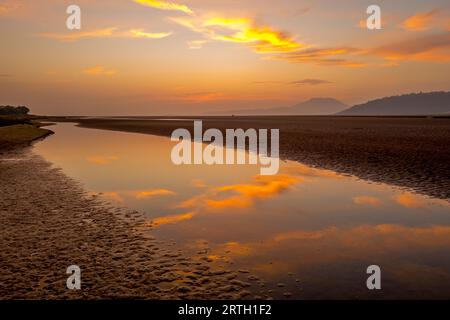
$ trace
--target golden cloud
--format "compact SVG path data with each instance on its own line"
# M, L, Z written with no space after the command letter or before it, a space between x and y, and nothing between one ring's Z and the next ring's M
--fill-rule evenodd
M259 53L266 53L289 52L297 50L305 45L298 42L291 36L285 32L278 31L271 27L259 25L250 18L228 18L215 16L211 17L202 17L197 16L189 18L179 17L171 20L196 32L203 34L206 38L217 41L241 43L249 46Z
M158 196L167 195L175 195L175 192L165 189L156 189L152 190L142 191L137 192L135 196L137 200L138 199L145 199Z
M128 31L133 37L140 38L159 39L165 38L171 35L172 33L173 32L154 33L145 32L143 29L132 29Z
M255 201L273 197L290 188L301 180L300 178L291 176L284 174L273 176L256 176L253 184L241 184L224 186L210 189L199 195L184 201L177 206L177 208L188 209L190 212L163 217L159 217L153 220L153 225L158 226L170 223L175 223L190 219L200 214L208 214L214 212L223 212L224 209L237 208L247 208L254 205Z
M426 206L426 202L421 198L420 197L410 193L404 193L399 195L395 196L394 200L400 205L406 208L425 208Z
M200 33L208 40L197 40L188 43L189 47L197 49L209 40L240 43L248 46L258 53L268 53L273 54L264 58L271 60L287 61L293 63L306 63L324 66L362 67L367 63L359 61L355 57L383 56L386 60L403 60L442 61L450 60L449 52L442 52L437 49L448 46L447 34L443 34L431 36L427 38L402 41L371 49L363 49L345 46L326 48L317 48L299 42L292 36L285 32L279 31L271 27L259 25L252 18L229 18L211 15L207 16L177 17L171 20L195 32ZM436 9L425 14L420 14L406 22L406 26L417 29L424 28L438 12Z
M114 27L99 29L91 31L81 32L55 33L44 33L40 34L40 36L51 39L67 42L72 42L84 39L111 38L137 38L156 39L160 39L165 38L173 34L171 32L159 32L157 33L147 32L143 29L131 29L127 31L118 31L118 28Z
M162 9L183 11L193 15L190 17L175 17L171 18L172 21L193 31L201 34L208 40L197 40L189 41L188 45L190 49L199 49L207 42L211 40L244 44L248 46L258 53L265 54L279 54L268 59L282 60L297 63L311 63L319 65L358 67L364 66L364 63L349 60L343 56L356 54L357 49L344 47L340 48L312 49L307 49L309 46L298 41L287 32L277 30L270 26L260 25L250 18L241 17L231 18L214 15L199 16L194 14L192 10L185 6L181 5L183 9L179 10L179 5L170 2L160 1L135 0L135 2Z
M156 218L152 220L152 226L159 226L169 224L171 224L183 221L192 219L194 217L194 213L185 213L183 214L173 215L161 217Z
M419 13L408 18L402 23L403 28L413 31L422 31L426 30L431 27L431 26L435 21L439 13L439 10L435 9L436 10L428 11L430 12Z
M161 196L175 195L176 193L170 190L164 189L152 189L150 190L130 190L114 191L102 192L101 196L115 201L119 203L124 203L125 199L132 198L140 200L145 199ZM103 157L95 156L90 159L90 162L97 164L103 165L107 164L111 161L116 160L115 158L111 157Z
M290 188L295 184L301 181L300 178L291 176L284 174L273 176L259 176L255 177L255 183L251 184L243 184L231 185L214 188L208 192L199 196L186 200L177 207L182 208L196 208L199 210L211 211L216 209L237 208L246 208L254 205L256 199L266 199L277 195Z
M225 192L232 191L236 193L244 198L255 199L260 199L269 198L275 195L277 195L283 191L288 189L300 181L300 178L285 174L281 174L274 176L255 176L255 184L240 184L227 186L216 188L216 191L221 192Z
M168 1L150 0L132 0L135 2L142 5L159 9L163 10L178 11L183 12L189 14L193 14L193 11L187 6L182 4L178 4L173 2Z
M43 33L39 35L46 38L69 42L76 41L82 39L105 38L112 37L117 29L116 27L111 27L109 28L99 29L91 31L80 32L58 33Z
M357 56L364 57L376 56L381 57L390 62L394 62L403 60L417 61L446 62L450 61L450 32L446 31L441 33L426 36L418 38L417 37L390 43L385 45L369 49L362 49L349 47L323 48L311 48L304 50L267 57L267 59L288 61L294 63L312 63L317 65L328 66L362 67L366 65L365 63L356 61L352 58ZM389 67L394 64L388 64Z

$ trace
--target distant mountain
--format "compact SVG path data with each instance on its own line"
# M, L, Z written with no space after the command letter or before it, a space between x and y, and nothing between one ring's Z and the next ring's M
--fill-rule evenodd
M328 98L312 98L312 99L305 101L290 107L286 107L265 109L257 109L237 110L233 110L228 112L229 114L240 115L330 115L344 110L349 107L336 99ZM221 112L222 115L225 112Z
M356 115L428 115L450 114L450 92L431 92L429 93L416 93L397 96L388 97L370 101L364 104L356 105L348 109L338 113L338 115L347 115L351 116Z

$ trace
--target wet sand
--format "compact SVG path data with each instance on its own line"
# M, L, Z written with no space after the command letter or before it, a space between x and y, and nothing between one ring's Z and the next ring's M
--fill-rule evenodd
M62 171L32 152L32 147L0 152L0 260L0 299L108 299L112 298L131 299L253 299L252 284L241 280L239 273L213 265L206 253L192 257L170 248L152 237L150 228L141 213L115 207L95 196L87 193L80 184L66 176ZM81 290L68 290L66 286L66 267L76 264L81 268ZM258 298L269 298L269 296L259 292Z
M446 117L320 117L303 117L299 116L285 117L240 117L202 117L204 129L215 128L223 130L227 128L280 128L280 155L283 159L296 160L312 166L336 171L340 173L354 175L362 179L404 187L429 196L450 200L450 119ZM192 131L193 123L191 119L176 121L167 118L163 121L157 121L163 117L147 117L131 119L51 118L53 120L78 122L83 127L169 136L177 128L186 128Z

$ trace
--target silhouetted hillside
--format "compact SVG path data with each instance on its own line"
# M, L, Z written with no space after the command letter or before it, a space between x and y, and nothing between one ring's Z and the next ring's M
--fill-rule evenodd
M431 115L450 114L450 92L431 92L429 93L416 93L398 96L394 96L370 101L364 104L356 105L337 114L340 115Z

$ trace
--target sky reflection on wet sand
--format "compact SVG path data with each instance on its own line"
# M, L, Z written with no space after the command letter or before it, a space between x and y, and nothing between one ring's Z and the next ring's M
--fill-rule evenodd
M322 298L383 297L387 298L418 297L450 297L450 205L447 201L428 198L414 193L385 185L370 183L292 162L282 162L278 176L259 176L259 167L250 165L218 166L176 166L171 163L170 150L174 144L168 138L146 135L79 128L71 124L59 124L52 129L57 133L36 145L36 152L63 169L70 176L82 182L90 192L102 193L104 197L120 205L144 211L156 237L174 242L177 246L194 254L206 250L214 262L232 268L250 270L273 284L284 283L285 287L279 292L290 291L297 298ZM380 265L383 272L383 289L381 293L370 292L365 288L366 268L372 264Z

